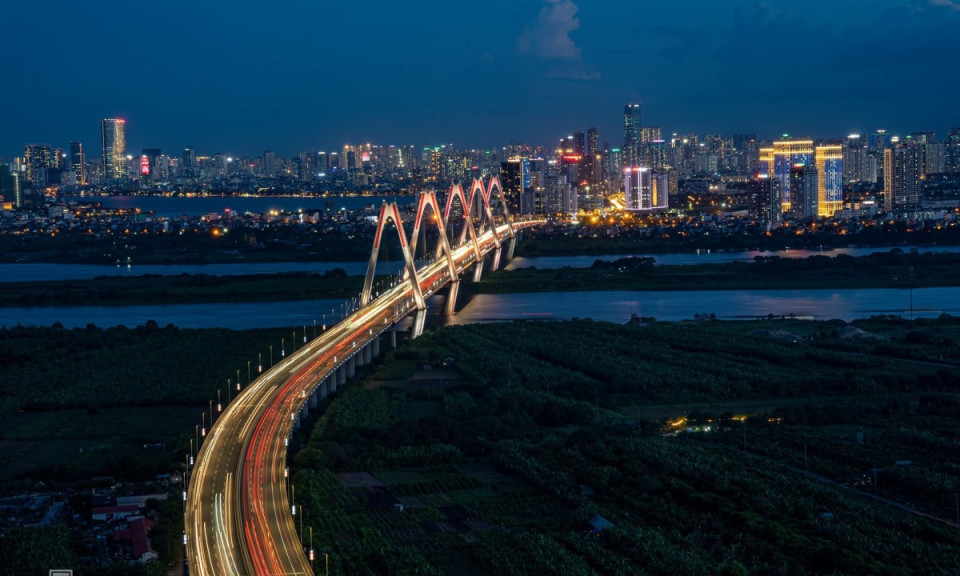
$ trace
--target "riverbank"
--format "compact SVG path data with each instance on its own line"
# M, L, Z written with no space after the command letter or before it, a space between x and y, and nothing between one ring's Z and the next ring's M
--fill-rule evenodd
M654 265L652 258L631 258L596 261L591 268L525 269L493 272L478 283L462 282L461 295L548 292L630 291L793 290L915 289L960 286L960 253L907 253L895 250L861 257L839 256L813 256L803 259L764 257L751 262L686 265ZM363 278L335 268L322 273L298 272L219 276L200 274L125 276L109 276L83 280L0 283L0 307L122 306L310 301L319 299L342 300L357 296L362 289ZM387 281L387 277L377 277L375 287Z
M906 253L894 248L891 252L875 253L864 257L838 256L816 256L800 259L761 257L752 262L738 262L672 266L655 264L652 258L625 258L617 260L598 260L589 268L567 268L543 270L528 268L492 273L480 283L464 285L468 292L493 294L500 293L612 290L650 291L719 290L772 290L906 288L960 286L960 254L942 253Z

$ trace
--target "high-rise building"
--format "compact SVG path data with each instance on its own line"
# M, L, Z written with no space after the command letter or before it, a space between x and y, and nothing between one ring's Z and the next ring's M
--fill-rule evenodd
M600 153L598 135L598 129L595 127L589 127L587 130L587 134L586 149L585 154L591 156Z
M817 215L831 217L842 208L843 188L844 146L838 144L816 146L815 154L816 172L818 180L817 189Z
M945 172L960 172L960 128L954 127L949 131L946 144L945 161Z
M116 181L124 179L127 173L125 139L125 119L101 119L101 126L102 156L104 178L109 181Z
M937 142L924 144L924 163L923 174L938 174L946 172L946 155L947 151L946 144L942 142L936 143Z
M843 140L843 150L842 154L843 168L843 180L846 182L860 182L864 180L864 167L867 157L865 144L862 137L858 134L852 134Z
M918 207L921 177L923 168L923 145L908 143L901 143L894 148L888 148L884 150L884 210L889 211L903 211L914 210Z
M773 148L760 148L760 164L767 163L766 170L762 169L758 172L768 174L772 178L780 182L780 188L783 192L781 211L786 212L791 210L791 201L789 183L791 169L798 164L807 165L813 165L814 161L813 140L782 140L773 142Z
M803 219L810 219L818 216L818 170L812 165L806 165L798 164L791 168L790 177L790 195L792 199L792 209L796 217Z
M624 106L624 140L622 150L625 165L631 166L637 163L640 143L642 142L641 125L641 105L638 103L632 103Z
M631 211L647 212L657 210L666 210L668 206L668 177L666 172L653 170L648 167L634 166L629 166L624 169L625 193L625 210Z
M530 187L530 170L529 158L512 158L506 162L502 162L500 166L500 181L505 203L510 214L515 215L524 214L524 208L529 208L532 212L532 207L523 206L525 194Z
M11 202L15 208L21 208L23 205L23 200L19 177L19 174L8 165L0 164L0 195L6 202Z
M69 146L70 150L70 167L73 171L75 175L76 185L83 186L87 184L85 161L85 156L81 142L70 142Z
M769 228L772 224L780 222L782 217L779 182L766 174L759 174L748 183L747 189L749 197L749 214L765 226Z
M51 167L52 158L52 154L50 146L45 144L27 144L24 149L25 174L27 182L31 183L35 189L42 189L47 187L48 183L48 171Z

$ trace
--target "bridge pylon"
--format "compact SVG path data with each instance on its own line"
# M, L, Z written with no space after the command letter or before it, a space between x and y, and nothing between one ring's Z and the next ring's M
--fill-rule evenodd
M425 303L416 272L416 268L403 228L398 206L395 202L388 203L384 202L382 205L368 267L360 300L360 305L365 306L370 302L378 255L384 229L389 221L393 221L398 234L405 263L406 279L411 282L417 309L425 309Z

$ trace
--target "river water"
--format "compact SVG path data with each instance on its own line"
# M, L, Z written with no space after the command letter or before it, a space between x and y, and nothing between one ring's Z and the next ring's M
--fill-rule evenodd
M366 274L367 262L280 262L276 263L248 263L188 265L96 265L28 263L0 263L0 282L49 281L80 280L104 276L207 274L219 276L290 272L309 272L322 273L335 268L344 269L348 275L360 276ZM895 247L871 247L867 248L847 248L819 251L800 250L724 252L702 251L691 253L653 254L636 254L631 256L654 258L659 265L685 265L748 262L759 256L789 258L804 258L815 255L835 256L839 254L863 256L878 252L888 252ZM552 269L565 267L588 268L597 260L613 261L631 255L597 255L595 256L516 257L507 264L506 269L510 270L532 266L541 269ZM896 246L904 251L933 252L960 252L960 246ZM396 274L402 267L401 262L379 261L376 274Z
M877 314L911 316L911 291L906 289L854 289L850 290L747 290L725 291L653 291L649 292L615 291L476 295L453 317L441 317L442 295L430 299L429 320L431 324L460 324L512 320L558 320L582 318L622 323L628 321L633 314L671 321L690 319L699 314L715 314L718 319L744 320L767 316L794 316L823 320L838 318L848 321ZM162 326L172 324L185 328L221 327L235 329L312 326L339 316L343 300L313 300L312 301L223 304L158 305L110 307L103 306L29 308L0 308L0 326L29 325L48 326L58 322L68 329L92 324L105 327L120 325L134 327L152 319ZM919 288L912 290L912 316L917 317L936 317L943 313L960 316L960 289L949 288Z

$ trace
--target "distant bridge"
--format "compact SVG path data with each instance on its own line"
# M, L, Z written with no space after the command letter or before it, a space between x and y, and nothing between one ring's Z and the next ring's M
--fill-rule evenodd
M383 203L357 311L288 355L282 350L282 360L264 372L228 405L207 435L197 457L185 496L185 540L190 573L202 576L312 574L312 555L296 526L302 515L286 466L288 439L304 414L353 376L357 366L366 364L379 354L381 333L390 331L394 347L396 322L415 313L411 336L421 335L425 323L426 299L449 284L450 289L443 311L454 313L461 275L473 265L475 281L480 279L486 255L493 254L492 269L498 269L505 244L508 258L512 258L518 231L542 223L538 221L511 221L498 177L488 181L474 180L467 194L459 184L452 186L442 213L434 191L420 194L411 236L407 237L397 203ZM399 238L404 261L400 281L377 297L373 293L374 272L384 234L391 235L391 223ZM423 228L436 225L439 239L432 261L418 269L413 258ZM460 231L455 241L449 235L459 225ZM496 218L492 200L499 199Z

